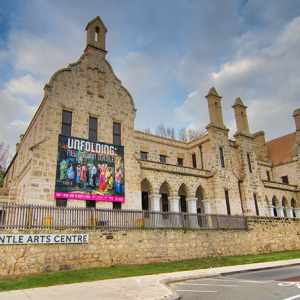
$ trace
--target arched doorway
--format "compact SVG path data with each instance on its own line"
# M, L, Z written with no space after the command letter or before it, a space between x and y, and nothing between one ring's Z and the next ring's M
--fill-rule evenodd
M169 202L168 200L169 196L170 196L167 182L164 182L161 186L159 192L159 193L161 196L161 211L164 212L168 212L169 210Z
M141 198L142 204L142 210L150 210L149 199L150 192L149 183L147 179L144 179L141 183L141 194L142 192Z
M201 186L199 186L196 191L197 205L197 213L199 214L203 214L205 213L204 206L202 200L204 199L203 194L203 190Z
M179 200L179 206L180 212L187 212L187 205L186 200L187 196L185 186L186 185L182 184L178 192Z
M272 205L274 206L273 211L274 209L274 216L278 216L277 213L276 207L279 205L278 198L277 200L276 196L273 196L272 201Z

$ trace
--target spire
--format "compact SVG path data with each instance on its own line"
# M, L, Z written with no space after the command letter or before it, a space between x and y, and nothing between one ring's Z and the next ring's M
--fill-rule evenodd
M228 130L224 124L223 121L222 111L221 102L222 97L218 95L217 91L213 86L209 91L209 92L205 97L206 99L207 97L210 120L210 124L207 125L206 128L213 127L211 126L215 127L225 130L223 129Z
M238 98L237 98L233 106L231 107L234 109L236 122L237 130L237 131L234 135L235 137L239 135L244 135L253 137L249 131L249 127L246 110L247 108L243 103L240 97Z

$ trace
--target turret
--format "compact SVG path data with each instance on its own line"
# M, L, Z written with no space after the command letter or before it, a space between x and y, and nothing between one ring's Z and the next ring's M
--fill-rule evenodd
M206 127L206 129L213 127L219 128L224 130L224 129L229 131L226 127L223 122L222 110L221 101L222 97L218 95L218 94L214 87L212 87L209 92L205 97L206 99L207 97L210 120L210 122Z
M87 48L89 45L101 50L106 51L105 46L105 37L107 30L104 24L99 16L98 16L92 20L88 23L86 27L87 35Z
M237 98L233 106L231 107L234 109L236 122L237 130L238 131L234 134L234 138L235 137L239 135L242 135L250 137L252 137L251 133L249 131L249 127L246 110L247 108L243 103L241 99L242 98Z

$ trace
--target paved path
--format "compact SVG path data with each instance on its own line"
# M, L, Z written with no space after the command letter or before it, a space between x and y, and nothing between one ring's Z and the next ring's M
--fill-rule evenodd
M54 286L50 287L38 288L14 291L0 293L0 300L41 300L85 300L89 299L98 300L108 300L125 299L129 300L138 299L150 300L157 299L179 299L179 296L167 287L166 283L172 281L178 281L197 278L217 276L224 273L247 272L247 271L280 267L300 264L300 259L291 259L291 260L252 264L228 267L224 267L180 272L169 273L154 275L108 280Z

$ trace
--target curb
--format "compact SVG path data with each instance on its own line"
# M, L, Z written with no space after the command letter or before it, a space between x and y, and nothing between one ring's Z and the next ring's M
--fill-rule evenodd
M172 295L160 297L161 298L156 298L155 300L163 299L170 300L176 300L180 299L180 295L174 290L169 287L168 284L185 281L206 278L207 278L230 275L236 274L247 273L258 271L277 269L288 267L299 266L300 264L300 263L292 263L292 264L263 267L255 269L248 269L236 271L232 271L226 272L216 273L212 275L207 275L199 276L199 275L183 277L178 277L177 279L171 278L167 279L163 279L159 281L160 283L161 284L172 292Z

